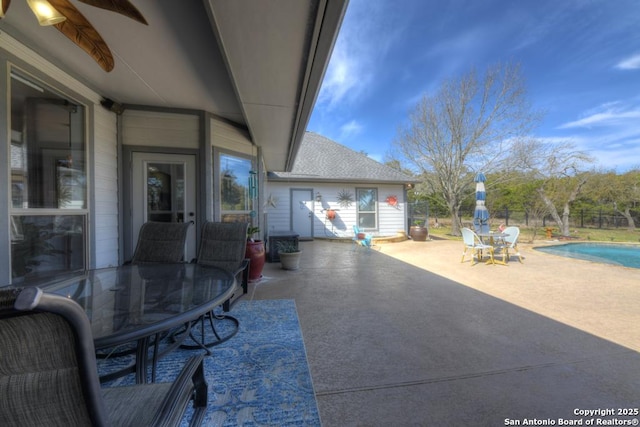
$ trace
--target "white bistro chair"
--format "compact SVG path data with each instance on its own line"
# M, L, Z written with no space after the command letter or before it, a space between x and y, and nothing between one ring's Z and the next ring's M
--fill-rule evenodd
M473 266L482 259L486 253L490 257L489 261L493 264L495 263L494 256L494 246L483 243L479 236L472 230L466 227L461 229L464 246L464 253L463 251L461 262L464 262L466 254L470 249L471 255L471 265Z

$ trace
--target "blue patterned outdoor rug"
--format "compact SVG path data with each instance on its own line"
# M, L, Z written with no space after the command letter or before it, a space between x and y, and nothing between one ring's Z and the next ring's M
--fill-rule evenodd
M229 313L240 321L239 331L233 338L211 349L212 355L205 358L205 371L209 388L207 413L204 425L209 426L320 426L320 421L294 300L260 300L256 301L239 301ZM159 361L157 382L171 381L182 367L187 358L203 350L186 350L178 349ZM98 361L100 373L108 372L126 362L126 356L115 359ZM133 374L114 381L104 386L128 385L134 381ZM220 321L216 323L219 334L225 336L225 321ZM187 426L191 413L190 409L181 425ZM215 338L208 327L208 341Z

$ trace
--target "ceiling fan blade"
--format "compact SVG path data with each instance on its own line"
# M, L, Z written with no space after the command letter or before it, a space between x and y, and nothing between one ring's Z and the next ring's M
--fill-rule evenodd
M78 0L81 2L96 7L115 12L121 14L146 25L149 25L143 16L134 5L127 0Z
M114 67L114 60L110 50L106 43L88 20L67 0L49 0L52 6L59 12L66 17L65 21L53 26L91 56L105 71L110 72Z
M10 4L10 0L0 0L1 6L2 6L0 12L0 18L2 18L6 13L8 9Z

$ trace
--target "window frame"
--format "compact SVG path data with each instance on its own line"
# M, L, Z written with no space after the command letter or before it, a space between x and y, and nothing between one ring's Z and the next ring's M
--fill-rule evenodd
M22 206L14 206L13 185L18 183L13 180L14 171L12 167L11 154L15 145L11 139L7 141L8 169L9 174L7 200L10 246L8 250L11 283L47 281L59 275L88 269L89 265L90 239L89 221L91 197L89 151L91 146L90 139L90 125L91 109L88 104L62 91L53 84L42 80L10 62L7 68L7 79L8 83L7 98L8 105L12 105L13 100L12 96L14 80L35 89L44 88L47 93L54 95L63 102L82 107L82 116L79 123L82 131L77 134L73 140L76 147L78 143L82 146L80 157L73 153L78 152L70 143L68 157L61 161L53 156L48 156L56 162L52 165L46 165L50 169L54 166L57 178L69 180L74 174L74 168L69 165L72 159L79 159L83 162L82 177L83 207L61 205L58 197L57 206L32 207L22 199ZM44 270L31 276L25 275L15 276L14 249L19 243L20 238L24 238L20 233L20 226L26 217L30 217L34 220L39 217L54 217L48 224L52 230L58 229L69 237L77 240L77 230L66 230L59 225L64 222L65 217L74 217L72 222L80 221L81 227L81 252L79 260L66 259L58 264L62 265L61 269ZM12 111L8 110L7 127L12 132ZM71 267L65 269L64 265L71 266L80 263L80 267L75 268ZM32 154L26 153L27 162ZM25 116L24 120L28 121L33 119ZM64 166L59 171L57 166ZM56 149L47 149L52 152ZM65 175L63 168L67 171Z
M251 198L251 189L248 182L246 187L245 204L246 209L240 209L236 210L230 209L223 209L223 183L224 161L223 156L225 156L249 162L249 170L247 173L255 172L255 157L243 153L220 149L216 149L213 154L214 156L214 188L215 196L211 199L219 201L213 206L217 211L217 216L222 221L230 221L247 222L252 223L255 216L255 205L257 202L257 193L255 198ZM256 175L256 192L258 184Z
M378 192L378 187L356 187L355 191L356 193L356 223L359 228L363 230L372 231L377 230L379 225ZM374 195L373 202L373 206L374 210L372 211L361 210L361 205L360 201L361 197L361 192L365 191L371 191ZM373 215L374 221L373 227L361 226L361 217L362 214L367 215Z

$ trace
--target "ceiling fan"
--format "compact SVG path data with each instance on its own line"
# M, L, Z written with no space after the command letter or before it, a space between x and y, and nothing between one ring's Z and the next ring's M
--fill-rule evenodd
M92 57L106 72L110 72L114 67L114 61L110 49L100 35L92 25L69 0L26 0L28 4L38 19L40 25L52 25ZM135 6L127 0L78 0L81 2L93 6L121 14L143 24L148 25L145 19ZM0 18L4 17L12 0L0 0Z

